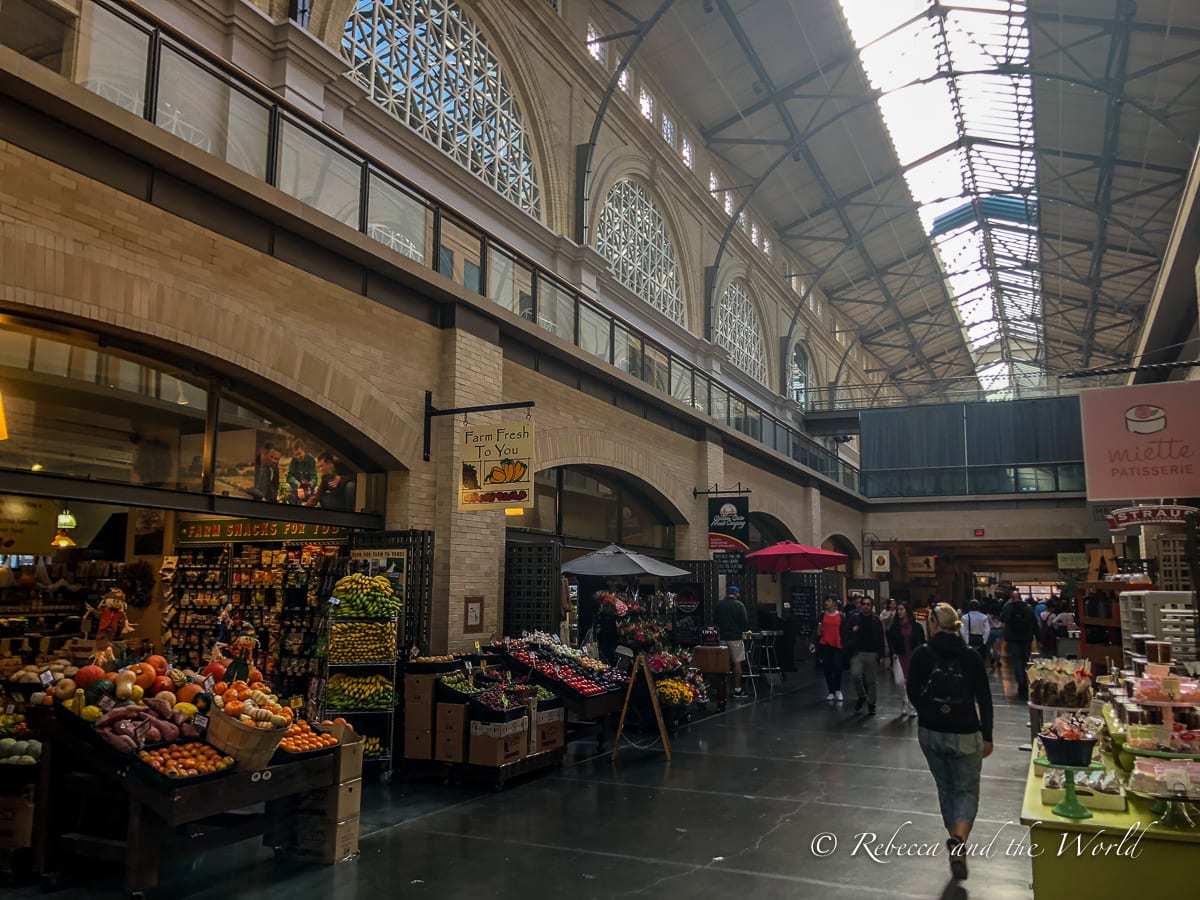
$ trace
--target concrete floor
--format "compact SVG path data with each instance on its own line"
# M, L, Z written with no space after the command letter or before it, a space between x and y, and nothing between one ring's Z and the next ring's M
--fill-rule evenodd
M396 780L391 786L370 785L363 794L361 857L330 868L280 862L251 842L179 867L167 867L157 895L183 900L231 900L283 892L297 897L378 898L386 896L517 897L567 893L576 898L670 895L690 898L861 898L874 896L941 897L949 876L936 794L916 739L916 719L898 719L899 689L882 683L878 717L852 713L852 703L826 704L823 685L808 672L789 677L786 690L772 698L738 705L678 733L669 765L659 750L622 749L619 765L594 755L594 744L574 744L564 769L496 792ZM1029 860L1002 852L1023 831L1017 824L1029 755L1016 749L1027 737L1025 707L1005 699L998 676L994 676L996 753L985 762L981 807L974 838L984 844L1001 831L990 856L972 859L968 890L990 900L1031 897ZM888 855L880 848L874 861L864 845L884 844L899 830L895 843L939 845L937 858ZM92 880L64 888L63 897L120 897L118 882Z

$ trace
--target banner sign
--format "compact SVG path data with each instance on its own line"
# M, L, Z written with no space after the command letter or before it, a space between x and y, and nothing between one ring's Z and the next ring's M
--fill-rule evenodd
M523 418L520 422L494 425L464 426L461 447L461 469L458 510L487 510L511 508L533 509L534 505L534 422Z
M211 518L191 520L181 519L177 521L175 543L179 545L272 542L313 542L320 543L343 542L349 539L350 533L347 527L287 521L276 521L244 518L228 519Z
M748 533L749 497L713 498L708 499L709 537L709 550L744 552L748 549Z
M1126 528L1144 525L1174 525L1185 526L1187 515L1197 512L1197 507L1174 505L1147 505L1116 509L1107 517L1110 531L1121 531Z
M1087 553L1057 553L1057 568L1061 571L1074 571L1087 569L1089 560Z
M1088 500L1127 500L1131 498L1179 498L1200 496L1200 382L1169 382L1118 388L1087 390L1080 395Z

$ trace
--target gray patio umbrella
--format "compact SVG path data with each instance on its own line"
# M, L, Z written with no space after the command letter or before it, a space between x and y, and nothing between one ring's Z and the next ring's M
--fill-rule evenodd
M565 574L620 577L625 576L636 576L645 574L666 577L690 575L689 571L612 544L602 549L561 565L561 571Z

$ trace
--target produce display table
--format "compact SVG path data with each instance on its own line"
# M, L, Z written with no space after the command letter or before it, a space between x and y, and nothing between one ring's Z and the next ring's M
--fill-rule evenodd
M162 857L200 854L244 839L261 836L267 846L282 846L290 826L288 815L267 813L239 813L234 811L337 784L334 753L322 754L256 771L240 771L171 788L160 788L130 771L134 760L124 760L83 739L60 724L54 716L47 716L44 725L45 742L34 822L34 862L49 887L56 886L61 874L69 869L72 856L122 863L126 888L134 897L157 885L159 864ZM128 813L124 834L110 832L106 837L74 830L107 802L115 805L102 820L113 819L123 801ZM98 797L100 804L88 803Z
M560 747L554 750L529 755L513 762L499 766L487 766L464 763L454 763L440 764L445 766L447 783L471 782L488 784L498 791L502 790L507 782L533 772L560 765L565 754L565 747Z
M566 742L596 738L598 753L603 751L606 736L612 731L612 717L620 713L624 703L625 691L610 691L603 694L582 698L571 697L564 694L561 698L565 707L574 719L568 717Z
M1127 900L1145 893L1150 884L1156 896L1179 897L1195 895L1195 862L1200 852L1200 832L1171 829L1153 823L1159 818L1151 810L1152 802L1128 794L1128 809L1124 812L1093 810L1091 819L1073 820L1056 816L1041 798L1042 777L1035 772L1031 761L1022 808L1021 823L1031 828L1025 842L1037 846L1037 854L1031 859L1035 900L1060 900L1065 897L1085 897L1089 900Z

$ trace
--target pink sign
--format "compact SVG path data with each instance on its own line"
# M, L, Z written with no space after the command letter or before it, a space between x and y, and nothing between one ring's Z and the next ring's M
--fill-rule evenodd
M1171 382L1165 383L1084 391L1080 396L1088 500L1118 500L1148 498L1179 498L1200 496L1200 382Z

